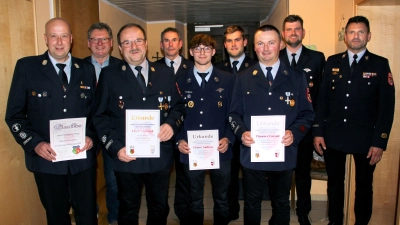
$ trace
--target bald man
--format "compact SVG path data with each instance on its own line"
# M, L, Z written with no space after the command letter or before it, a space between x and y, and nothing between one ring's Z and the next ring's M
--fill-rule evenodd
M69 51L72 43L72 35L69 23L62 18L54 18L46 22L44 39L49 49L42 55L26 57L18 60L16 64L8 100L5 119L8 126L17 143L21 145L25 154L26 168L34 174L40 198L46 213L47 225L71 225L69 210L71 205L75 213L76 225L92 225L97 224L96 209L96 192L95 177L96 152L93 147L95 136L94 132L90 125L94 107L94 94L96 83L95 68L88 62L72 57ZM86 151L86 158L82 159L60 161L54 162L60 157L50 145L50 120L80 118L87 117L85 131L86 135L85 142L79 147L81 152Z

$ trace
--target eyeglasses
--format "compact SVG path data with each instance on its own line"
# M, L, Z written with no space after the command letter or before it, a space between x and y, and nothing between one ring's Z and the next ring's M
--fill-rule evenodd
M100 40L102 44L107 44L108 42L111 38L90 38L89 41L94 44L98 44L99 42Z
M193 48L192 49L194 53L200 53L203 49L205 53L211 53L213 48L209 46L203 47L203 48L198 46Z
M139 38L135 40L134 41L128 40L121 42L121 46L125 48L128 48L132 46L132 43L135 43L137 47L138 46L142 46L145 42L145 39Z

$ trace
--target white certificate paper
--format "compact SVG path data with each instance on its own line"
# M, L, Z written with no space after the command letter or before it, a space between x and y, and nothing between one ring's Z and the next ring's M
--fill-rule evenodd
M52 149L56 152L56 160L53 160L53 162L63 161L70 160L82 159L86 158L86 151L81 151L81 147L82 149L85 144L86 130L86 118L73 118L69 119L50 120L50 145Z
M187 131L188 139L188 143L191 153L189 153L189 170L219 169L219 153L218 149L219 143L219 137L218 130L199 130L195 131Z
M126 154L131 157L140 158L160 158L160 141L157 136L160 131L160 110L126 110Z
M285 149L284 144L281 144L282 138L285 134L285 115L278 115L274 116L251 116L251 135L255 142L255 143L251 145L251 162L284 162L285 156Z

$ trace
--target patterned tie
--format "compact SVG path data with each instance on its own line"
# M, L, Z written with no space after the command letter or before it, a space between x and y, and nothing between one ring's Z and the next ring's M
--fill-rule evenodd
M174 74L175 74L175 70L173 64L174 66L174 61L170 61L170 66Z
M65 64L57 63L56 65L59 69L59 70L58 74L61 81L63 85L64 90L65 92L68 86L68 79L66 74L64 70L65 66L66 66Z
M206 82L205 77L209 74L207 73L203 73L197 72L200 77L201 75L202 80L201 87L203 91L205 88L205 84Z
M272 86L273 79L272 72L271 74L272 67L266 67L267 73L267 79L270 86Z
M140 86L141 86L143 93L145 93L146 88L146 84L145 79L142 73L141 72L142 67L140 66L136 66L135 68L138 72L137 77L136 77L138 81Z
M233 69L233 73L236 77L238 71L237 68L237 63L238 65L239 61L233 61L232 63Z
M292 53L291 55L292 55L291 67L296 68L296 60L295 59L296 53Z
M358 56L356 53L353 57L353 61L351 65L351 74L353 74L354 70L357 65L357 60Z

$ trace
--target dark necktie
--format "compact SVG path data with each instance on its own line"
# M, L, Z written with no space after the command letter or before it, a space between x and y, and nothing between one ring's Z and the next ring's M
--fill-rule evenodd
M238 65L239 61L233 61L232 63L233 69L233 73L236 77L238 71L237 68L237 63Z
M58 76L59 74L59 79L60 79L63 85L64 91L67 89L68 85L68 79L66 74L64 70L65 66L66 66L65 64L57 63L56 65L59 69Z
M291 67L296 68L296 60L295 59L296 53L292 53L291 55L292 55Z
M140 66L136 66L135 68L138 72L137 77L137 81L138 79L139 84L141 87L143 91L144 94L146 89L146 84L145 79L142 73L141 72L142 67Z
M197 72L200 77L201 75L202 80L201 85L202 90L204 90L206 81L205 78L208 74L209 73L203 73Z
M267 73L267 79L270 86L272 86L273 79L272 72L271 74L272 67L266 67Z
M357 60L355 60L359 57L358 56L356 53L353 57L353 61L351 65L351 73L353 73L355 68L357 65Z
M172 65L174 65L174 61L170 61L170 66L174 74L175 74L174 66Z

